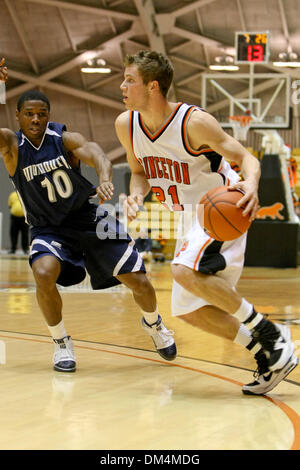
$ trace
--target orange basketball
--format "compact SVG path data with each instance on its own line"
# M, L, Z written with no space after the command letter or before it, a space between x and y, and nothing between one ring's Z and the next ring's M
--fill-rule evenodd
M198 217L200 224L205 230L209 236L219 241L229 241L237 238L247 231L251 223L248 216L243 216L244 207L237 207L236 204L243 196L242 192L238 190L231 190L229 191L227 187L222 186L209 190L202 198L198 210Z

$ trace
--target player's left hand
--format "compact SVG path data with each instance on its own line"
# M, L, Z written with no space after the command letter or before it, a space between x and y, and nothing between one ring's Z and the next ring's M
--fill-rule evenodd
M100 200L100 204L102 204L105 200L109 200L112 199L114 192L114 188L113 183L109 181L105 181L105 182L100 183L96 190L98 196Z
M258 187L256 182L248 179L239 182L234 184L227 189L232 190L241 190L245 195L237 202L237 207L244 207L243 214L244 216L249 215L251 223L255 219L257 212L259 208Z
M0 61L0 81L7 81L8 77L7 68L4 64L5 64L5 58L2 58Z

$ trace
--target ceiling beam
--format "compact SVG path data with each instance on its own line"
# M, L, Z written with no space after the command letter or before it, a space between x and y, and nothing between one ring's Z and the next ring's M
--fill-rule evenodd
M184 57L176 55L168 54L169 59L173 61L178 61L185 65L196 68L196 69L203 70L201 71L207 70L207 67Z
M26 85L28 85L30 90L33 86L40 86L49 89L53 90L92 102L123 111L124 109L124 105L121 101L117 101L101 96L97 95L81 89L77 89L66 85L54 82L48 81L39 77L38 78L15 70L10 69L9 72L10 76L17 79L28 82ZM7 99L11 98L13 90L7 90Z
M89 125L90 131L91 140L94 141L96 140L96 136L94 122L92 115L91 108L91 102L86 100L85 101L87 112ZM78 70L81 80L84 91L88 90L87 89L86 84L86 79L84 75L85 74L80 73L80 70Z
M31 51L32 51L32 48L27 38L22 24L18 17L17 12L14 5L12 4L11 0L4 0L7 8L12 19L17 32L19 36L28 57L30 61L32 67L35 73L39 74L39 69L36 61L34 56Z
M192 40L187 40L169 49L169 53L172 54L179 51L189 45L192 45Z
M175 84L176 88L178 92L186 95L189 96L194 99L201 100L201 94L198 92L193 91L186 88L181 88L176 85L178 84Z
M58 7L58 12L62 22L63 27L73 52L76 52L77 50L76 44L72 36L70 29L68 25L63 11L59 8Z
M156 13L153 5L152 0L134 0L134 2L138 11L142 24L147 35L149 40L150 48L153 50L159 51L166 54L165 45L156 22Z
M90 58L94 58L105 48L123 41L132 36L132 30L131 28L118 35L115 35L111 38L99 44L93 49L82 53L78 55L72 60L68 61L61 65L41 75L42 78L49 80L54 78L81 64Z
M168 14L176 18L183 15L195 10L199 8L201 8L216 1L217 0L199 0L190 4L177 9L169 13Z
M115 79L120 78L120 85L123 80L123 70L122 72L120 71L109 77L100 79L96 81L87 87L87 90L92 90L103 86ZM110 66L108 65L107 65L108 67Z
M128 38L126 41L134 45L140 49L145 50L150 49L149 45L145 44L131 38Z
M243 11L240 1L241 0L236 0L239 16L241 22L242 30L245 31L247 30L246 25L245 17Z
M117 30L114 23L112 18L111 17L107 17L107 19L111 27L113 33L116 34L117 34ZM106 6L107 8L107 4L106 0L102 0L102 2L105 8Z
M202 76L203 72L201 71L202 72L197 72L193 74L190 74L186 77L177 81L175 85L181 87L179 86L185 85L190 82L198 79Z
M119 11L102 8L89 6L76 3L68 1L58 0L19 0L28 3L33 3L47 6L60 8L63 9L67 9L93 15L94 16L108 16L112 18L127 20L132 21L136 20L137 16L133 14L126 13Z
M287 21L283 4L282 0L278 0L280 15L282 26L285 38L287 42L287 48L289 49L291 48L290 41L290 36L288 28Z
M167 55L165 46L163 36L160 32L159 26L156 21L156 12L152 0L134 0L137 9L145 32L146 32L149 40L150 48L153 50L160 52L165 55ZM173 83L170 88L170 100L176 100L176 94L175 89Z
M176 27L178 26L173 26L170 32L174 34L197 43L205 45L205 46L217 48L224 47L229 47L229 45L226 45L220 41L215 40L203 35L186 30L182 28Z
M130 29L123 33L108 40L98 45L95 49L83 52L84 53L79 54L74 58L68 61L61 65L54 68L38 77L34 77L29 75L25 73L18 72L21 80L29 83L22 84L12 89L7 91L7 100L15 96L19 95L28 90L32 88L33 78L37 86L45 86L44 84L49 82L53 79L80 65L87 60L96 56L99 54L99 50L116 42L120 42L129 38L132 34L132 30ZM10 69L9 74L13 76ZM17 74L17 71L13 72Z

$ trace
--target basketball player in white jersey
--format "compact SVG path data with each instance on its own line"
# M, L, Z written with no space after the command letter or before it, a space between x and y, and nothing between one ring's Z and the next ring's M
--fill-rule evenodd
M258 186L260 175L259 161L253 156L237 141L226 133L212 116L198 107L168 101L167 96L173 77L173 68L167 58L159 52L141 51L137 54L126 56L124 63L125 67L124 80L121 85L124 103L127 109L116 119L116 131L119 139L126 150L131 172L130 193L124 206L129 220L134 220L146 196L151 189L162 204L170 210L193 214L202 196L213 187L224 185L243 190L244 195L237 206L245 206L243 213L254 220L258 207ZM264 394L273 389L298 363L288 328L270 322L254 309L253 305L239 295L235 288L242 271L246 244L246 234L231 242L218 242L207 235L194 217L191 228L178 240L172 265L173 282L172 303L172 314L201 329L244 346L253 353L258 365L253 382L243 386L244 394ZM235 161L242 169L242 182L225 159Z

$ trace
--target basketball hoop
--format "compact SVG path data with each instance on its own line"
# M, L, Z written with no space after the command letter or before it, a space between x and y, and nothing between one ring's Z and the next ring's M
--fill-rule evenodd
M240 141L246 141L247 139L247 134L251 124L252 118L251 116L247 115L232 115L234 116L229 116L229 120L231 123L233 131L233 134L236 139Z

